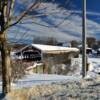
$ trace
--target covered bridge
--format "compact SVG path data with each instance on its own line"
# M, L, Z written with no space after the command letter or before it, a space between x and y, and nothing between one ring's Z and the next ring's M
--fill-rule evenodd
M74 57L78 56L79 51L80 50L76 48L66 47L57 46L47 45L36 44L32 44L27 46L26 46L23 48L19 50L14 54L16 54L16 58L18 59L22 59L28 61L43 61L43 60L48 54L48 58L50 56L51 57L55 55L56 57L56 55L60 55L64 54L65 55L70 53L70 57Z
M48 71L48 68L52 68L50 67L58 64L62 64L69 65L70 67L71 63L71 58L75 58L78 57L79 53L79 49L75 48L67 47L56 46L48 45L35 44L31 44L31 45L26 46L20 50L16 52L16 58L19 59L24 60L22 61L35 62L41 62L47 67L45 67Z

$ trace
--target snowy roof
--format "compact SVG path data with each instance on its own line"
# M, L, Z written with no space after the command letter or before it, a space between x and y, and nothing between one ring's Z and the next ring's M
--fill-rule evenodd
M77 48L66 47L56 46L51 45L37 44L33 44L26 46L20 50L16 52L21 52L22 51L26 48L30 46L34 47L34 48L38 49L44 53L57 53L70 52L78 52L80 50Z
M66 47L57 46L49 45L36 44L32 44L32 46L42 51L43 52L49 52L56 51L65 52L76 51L76 52L80 50L76 48Z

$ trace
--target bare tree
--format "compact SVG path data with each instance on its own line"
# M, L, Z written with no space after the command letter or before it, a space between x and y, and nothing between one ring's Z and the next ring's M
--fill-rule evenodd
M70 40L71 46L72 47L78 47L78 41L76 40L72 40L71 42Z
M92 48L96 43L96 38L94 37L87 37L87 43L88 47Z
M31 9L36 8L37 8L40 3L40 0L37 0L32 3L30 3L32 4L28 6L26 10L21 13L17 18L16 16L16 21L12 23L12 19L13 17L12 15L14 7L15 0L0 0L0 38L1 50L2 66L2 83L3 81L2 88L4 94L5 94L11 91L11 77L10 79L11 75L11 67L10 52L10 48L8 46L7 39L7 35L6 30L10 27L20 22L23 18Z
M57 42L56 38L50 37L41 37L43 38L39 37L37 37L33 39L33 43L40 44L53 45L57 45L58 41Z

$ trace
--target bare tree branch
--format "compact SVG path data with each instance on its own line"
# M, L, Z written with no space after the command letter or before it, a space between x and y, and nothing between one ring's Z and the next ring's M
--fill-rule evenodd
M26 15L30 10L37 8L40 4L40 1L42 0L36 0L36 2L31 4L27 9L27 11L26 9L23 13L19 14L21 15L17 17L16 22L13 23L9 25L4 29L6 29L15 25L21 21Z

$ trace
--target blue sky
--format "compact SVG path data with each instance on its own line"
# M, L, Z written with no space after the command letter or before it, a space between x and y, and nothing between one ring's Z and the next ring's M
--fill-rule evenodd
M86 0L87 2L87 11L97 12L100 13L100 5L99 7L100 3L100 0ZM82 0L73 0L75 4L76 6L77 4L77 9L82 9Z
M15 26L10 29L9 28L9 32L8 36L9 38L13 38L14 40L18 40L20 42L21 38L22 39L26 42L33 39L35 37L53 37L60 41L65 41L78 40L82 40L82 0L71 0L72 2L73 3L71 8L70 11L65 9L59 9L58 10L57 5L63 3L62 0L55 0L59 4L45 3L41 4L40 9L39 7L38 13L43 12L51 13L52 12L58 12L55 14L50 14L47 16L37 17L37 18L25 20L24 23L28 23L26 24L19 24ZM100 0L87 0L87 36L93 36L97 38L98 39L100 39L100 10L99 3L100 5ZM20 0L16 0L15 11L16 11L15 14L16 15L21 11L25 9L25 5L24 7ZM65 17L70 15L70 12L74 12L76 14L74 14L70 17ZM60 23L62 24L58 27L51 27L56 25ZM38 23L43 25L45 26L38 25L34 23ZM30 24L30 22L34 22L32 21L36 22ZM44 10L39 10L42 8ZM26 5L28 4L27 2ZM46 26L48 27L43 27ZM45 8L47 9L44 9Z
M86 1L87 5L87 9L86 7L87 13L87 21L88 19L91 20L93 22L98 24L99 27L100 23L100 0L86 0L87 2ZM79 11L77 10L82 10L82 6L81 3L82 5L82 0L74 0L75 4L77 5L76 10ZM97 30L93 27L91 28L94 28L95 32L94 30L95 35L93 36L98 37L96 38L100 40L100 31L95 31Z
M91 19L92 20L97 21L98 24L97 18L98 19L100 16L100 0L86 0L87 2L87 18ZM81 3L82 5L82 0L74 0L75 4L76 5L77 5L76 9L79 10L79 9L82 10L82 6ZM91 12L90 16L89 14L88 16L88 12ZM99 20L99 22L100 22L100 21Z

